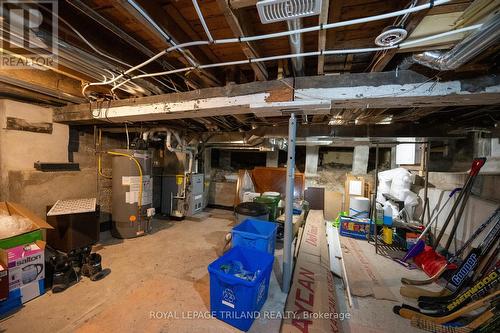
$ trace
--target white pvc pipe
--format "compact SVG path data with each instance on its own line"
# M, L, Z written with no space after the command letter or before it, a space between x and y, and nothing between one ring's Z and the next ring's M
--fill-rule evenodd
M192 0L193 5L197 13L197 14L209 41L212 42L213 40L207 25L205 21L204 17L198 4L197 0Z
M318 56L322 54L327 55L360 53L373 52L398 48L403 48L414 45L452 35L480 28L483 24L479 24L458 29L422 38L392 46L384 47L363 48L355 49L349 49L329 50L308 52L297 54L290 54L275 56L257 58L245 60L210 64L197 66L198 67L188 67L167 71L148 74L144 74L135 76L122 82L111 89L113 91L122 85L127 83L134 79L167 75L182 72L184 72L198 68L202 69L238 65L261 62L300 57Z
M350 20L294 30L283 31L283 32L246 37L242 36L238 38L232 38L208 41L196 41L179 44L177 44L170 39L170 42L173 46L159 53L150 59L133 67L122 74L107 82L99 82L88 84L88 86L95 85L106 85L115 82L124 77L124 75L142 67L165 54L178 49L181 50L186 47L214 44L221 44L241 42L245 42L289 36L293 34L310 32L330 29L380 20L425 10L431 7L431 3L421 5L389 13L362 18ZM135 4L133 0L127 0L131 5L142 14L145 15L141 7ZM452 0L435 0L433 6L437 6L450 2ZM187 59L191 62L191 58ZM332 54L339 54L337 53L329 53ZM83 88L86 89L87 85ZM192 65L196 65L194 62Z

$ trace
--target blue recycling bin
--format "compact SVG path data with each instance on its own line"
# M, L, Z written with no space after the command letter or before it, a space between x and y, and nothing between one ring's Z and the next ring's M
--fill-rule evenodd
M225 322L241 330L246 331L250 328L253 322L258 316L260 310L267 299L270 279L274 260L274 256L264 252L253 249L244 248L237 246L232 248L223 255L208 266L210 278L210 304L211 312L216 318ZM246 280L224 272L220 267L236 261L240 262L247 271L254 272L260 271L253 281Z
M274 255L277 226L277 223L253 219L246 219L232 229L232 247L239 246L247 248L251 248L265 252Z

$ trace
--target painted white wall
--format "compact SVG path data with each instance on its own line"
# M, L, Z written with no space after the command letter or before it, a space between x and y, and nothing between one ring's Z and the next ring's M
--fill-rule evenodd
M468 239L471 234L476 230L478 226L485 222L490 215L499 206L495 202L484 200L476 196L472 195L469 198L456 233L456 238L458 246ZM451 199L443 210L440 215L436 215L446 201L452 190L445 190L437 188L429 188L428 193L429 201L430 205L431 219L437 216L438 220L437 225L437 231L434 235L438 235L452 207L454 202L458 196L457 194ZM445 245L452 227L456 214L449 224L442 241L441 240L441 245ZM473 246L478 244L483 237L479 237L473 244ZM451 252L455 252L454 243L453 241L450 248ZM422 199L424 190L423 189L419 191L419 195ZM423 221L427 224L427 219ZM436 231L433 227L432 232Z
M34 167L35 161L50 162L68 162L68 152L69 126L61 124L53 123L53 130L52 134L12 130L6 130L6 118L10 116L22 119L31 122L52 122L52 109L35 105L8 100L0 100L0 201L10 200L20 203L41 217L45 217L46 206L53 204L60 199L70 199L92 197L96 197L96 171L91 162L91 167L77 172L38 172ZM89 154L85 154L80 158L88 158Z
M52 122L52 109L44 107L8 100L0 100L0 144L2 147L0 160L2 172L6 172L9 170L27 170L34 169L33 165L35 161L52 162L68 162L68 153L69 127L66 125L54 123L52 134L30 132L24 131L6 130L6 117L13 117L20 118L30 122Z

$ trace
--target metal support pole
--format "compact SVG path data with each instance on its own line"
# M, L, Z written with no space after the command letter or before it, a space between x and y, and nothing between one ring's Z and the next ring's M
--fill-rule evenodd
M293 234L292 230L293 226L292 222L293 216L294 183L295 175L295 155L296 133L296 118L294 113L291 113L289 121L288 150L287 165L286 194L285 219L284 231L283 266L283 292L288 293L290 289L292 274L292 264L293 260L292 251L292 246Z
M428 195L428 182L429 172L430 148L430 142L429 142L423 147L425 147L424 156L424 165L425 169L424 172L425 176L424 189L424 195L423 197L424 201L423 212L422 210L421 221L422 225L426 225L430 222L430 211ZM426 217L426 212L429 213L428 215L427 213L427 223L423 223Z
M375 191L374 202L372 210L372 219L374 223L374 233L375 249L377 255L378 253L378 228L376 219L377 217L376 204L376 200L378 193L378 176L379 154L379 145L377 142L376 147L375 168Z

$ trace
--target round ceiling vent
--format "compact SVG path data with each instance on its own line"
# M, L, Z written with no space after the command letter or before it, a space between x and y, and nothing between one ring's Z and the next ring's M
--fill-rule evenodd
M392 27L392 26L384 29L384 30L381 34L377 36L375 40L375 44L379 46L393 46L399 43L404 40L407 36L407 31L404 29L400 27Z

